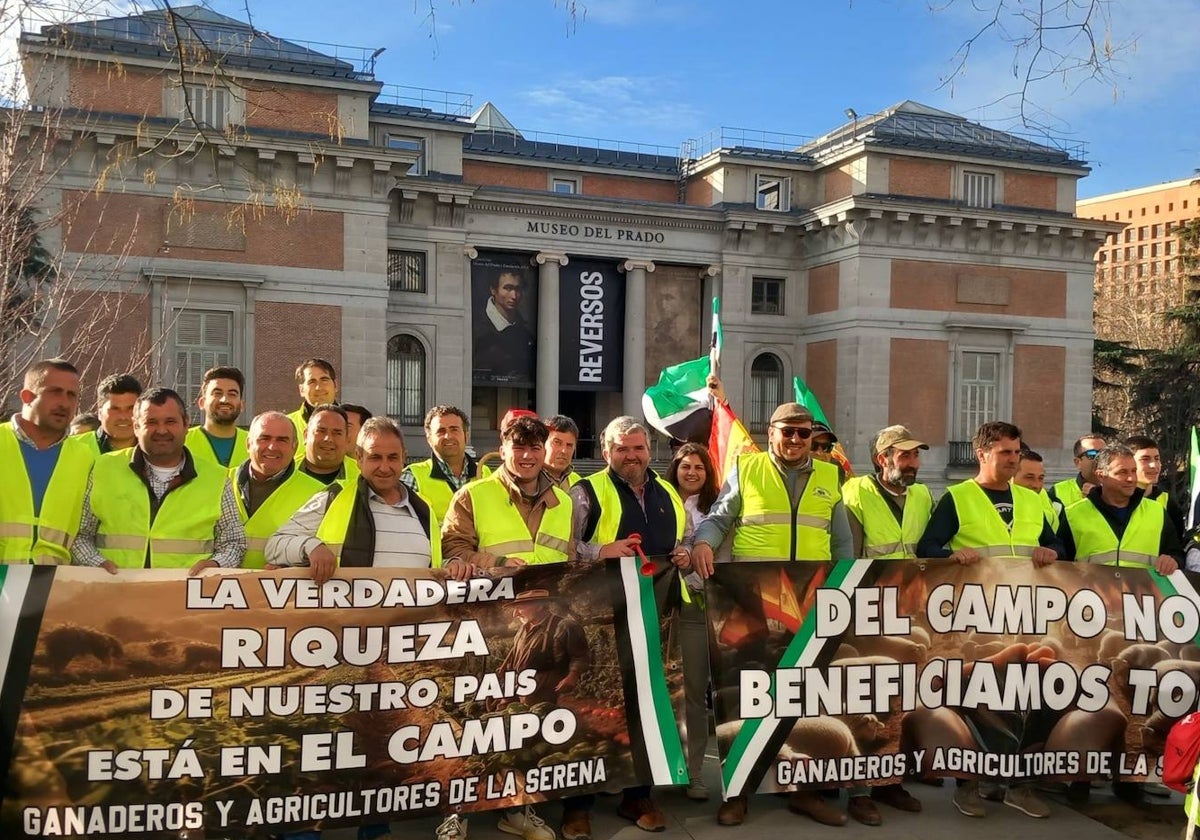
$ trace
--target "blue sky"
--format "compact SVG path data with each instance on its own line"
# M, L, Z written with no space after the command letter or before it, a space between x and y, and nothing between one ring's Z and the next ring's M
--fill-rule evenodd
M1001 128L1028 131L1014 121L1010 103L992 104L1015 89L1013 47L990 35L980 40L953 86L941 86L956 48L984 22L972 5L994 5L991 0L577 0L585 11L572 26L562 0L434 0L437 15L431 20L428 0L338 0L211 0L213 10L244 19L248 1L255 25L279 37L386 49L377 63L377 77L383 82L471 93L476 107L489 99L519 128L679 147L680 142L724 125L815 136L841 125L847 107L864 116L909 98ZM1080 183L1080 198L1191 176L1200 164L1200 100L1194 76L1200 0L1112 0L1112 43L1134 45L1118 54L1112 83L1055 77L1034 85L1031 98L1045 110L1037 116L1058 136L1085 143L1092 174Z

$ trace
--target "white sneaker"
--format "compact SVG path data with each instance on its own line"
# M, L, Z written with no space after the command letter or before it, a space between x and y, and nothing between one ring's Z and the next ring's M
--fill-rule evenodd
M466 840L467 834L467 820L459 817L455 812L446 817L436 830L436 840Z
M1037 794L1031 784L1022 784L1009 787L1003 799L1004 804L1014 808L1033 818L1047 818L1051 812L1049 807Z
M526 840L556 840L556 833L535 812L532 806L527 805L523 808L510 809L506 810L499 820L497 827L503 832L519 836Z

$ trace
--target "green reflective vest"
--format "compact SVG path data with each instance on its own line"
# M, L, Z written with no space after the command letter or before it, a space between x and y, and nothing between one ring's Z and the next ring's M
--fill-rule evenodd
M832 559L831 536L832 510L841 499L838 469L835 465L814 459L811 472L802 495L794 510L782 473L765 451L737 457L737 469L742 505L732 548L734 560L803 560L826 561Z
M433 458L411 464L407 467L415 481L417 491L428 503L440 522L444 520L450 506L454 491L449 482L443 479L434 477L432 473L434 463ZM492 473L489 468L480 464L477 468L477 475L469 483L489 477Z
M911 485L906 492L901 522L897 521L891 506L872 476L847 478L842 487L842 497L845 508L859 520L863 530L863 556L872 559L916 559L915 549L931 516L933 501L928 487L922 484Z
M185 445L191 452L195 460L203 460L225 468L236 468L249 458L247 443L248 432L237 427L233 447L228 465L222 464L217 460L216 454L208 437L205 433L202 426L194 426L189 429L185 439Z
M306 502L327 487L312 477L293 469L292 474L272 492L253 514L248 516L241 494L235 485L234 494L237 506L247 537L247 550L242 564L244 568L262 569L265 565L265 547L269 539ZM230 480L237 483L237 468L229 470Z
M621 499L607 468L582 479L591 484L600 508L600 514L592 537L591 542L602 546L617 541L622 514L622 504ZM674 510L676 526L675 543L682 542L687 515L676 489L656 474L654 478L656 483L667 491Z
M33 493L16 434L10 422L0 425L0 475L4 476L5 485L0 494L0 563L70 564L70 546L78 532L89 473L94 459L86 444L72 436L61 441L58 459L44 495L39 516L34 516Z
M470 483L465 489L471 500L479 551L499 557L516 557L531 565L565 562L568 556L572 523L572 507L570 497L558 487L552 488L558 504L546 506L536 535L531 535L528 526L511 499L508 487L496 474L487 479Z
M983 557L1012 558L1031 558L1034 549L1039 545L1040 536L1047 521L1042 501L1033 491L1018 485L1010 485L1013 502L1013 516L1011 528L1003 521L989 498L975 480L967 480L951 486L946 491L953 497L959 526L949 545L952 550L969 547L976 549Z
M1064 508L1084 498L1079 485L1074 477L1057 482L1053 486L1054 496Z
M196 476L168 492L151 521L150 492L142 478L130 466L135 449L104 454L94 463L91 507L99 522L96 544L101 555L121 568L144 568L148 550L150 568L187 568L212 556L215 529L221 514L221 498L228 479L226 471L209 463L193 460Z
M1123 535L1119 541L1105 518L1089 499L1085 498L1065 508L1064 513L1075 541L1077 561L1106 565L1132 566L1151 569L1158 557L1165 511L1163 507L1144 500L1133 509Z
M355 503L358 483L356 478L353 482L346 480L339 482L342 488L329 505L315 535L336 557L340 566L342 549L345 541ZM440 534L440 522L431 506L429 538L432 568L439 568L443 565Z

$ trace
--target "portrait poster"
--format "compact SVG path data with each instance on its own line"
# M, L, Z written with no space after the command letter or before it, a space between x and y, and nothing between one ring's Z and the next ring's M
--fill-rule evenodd
M477 385L532 388L536 379L537 309L537 276L528 255L503 252L481 251L471 264L472 344L472 382Z

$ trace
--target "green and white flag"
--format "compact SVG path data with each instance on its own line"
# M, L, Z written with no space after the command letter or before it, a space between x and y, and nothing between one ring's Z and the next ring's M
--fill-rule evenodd
M707 384L709 374L718 372L721 346L723 337L719 321L719 299L713 298L712 336L709 355L664 368L656 385L647 388L642 401L644 415L648 424L666 436L681 440L707 444L712 426L711 396Z

